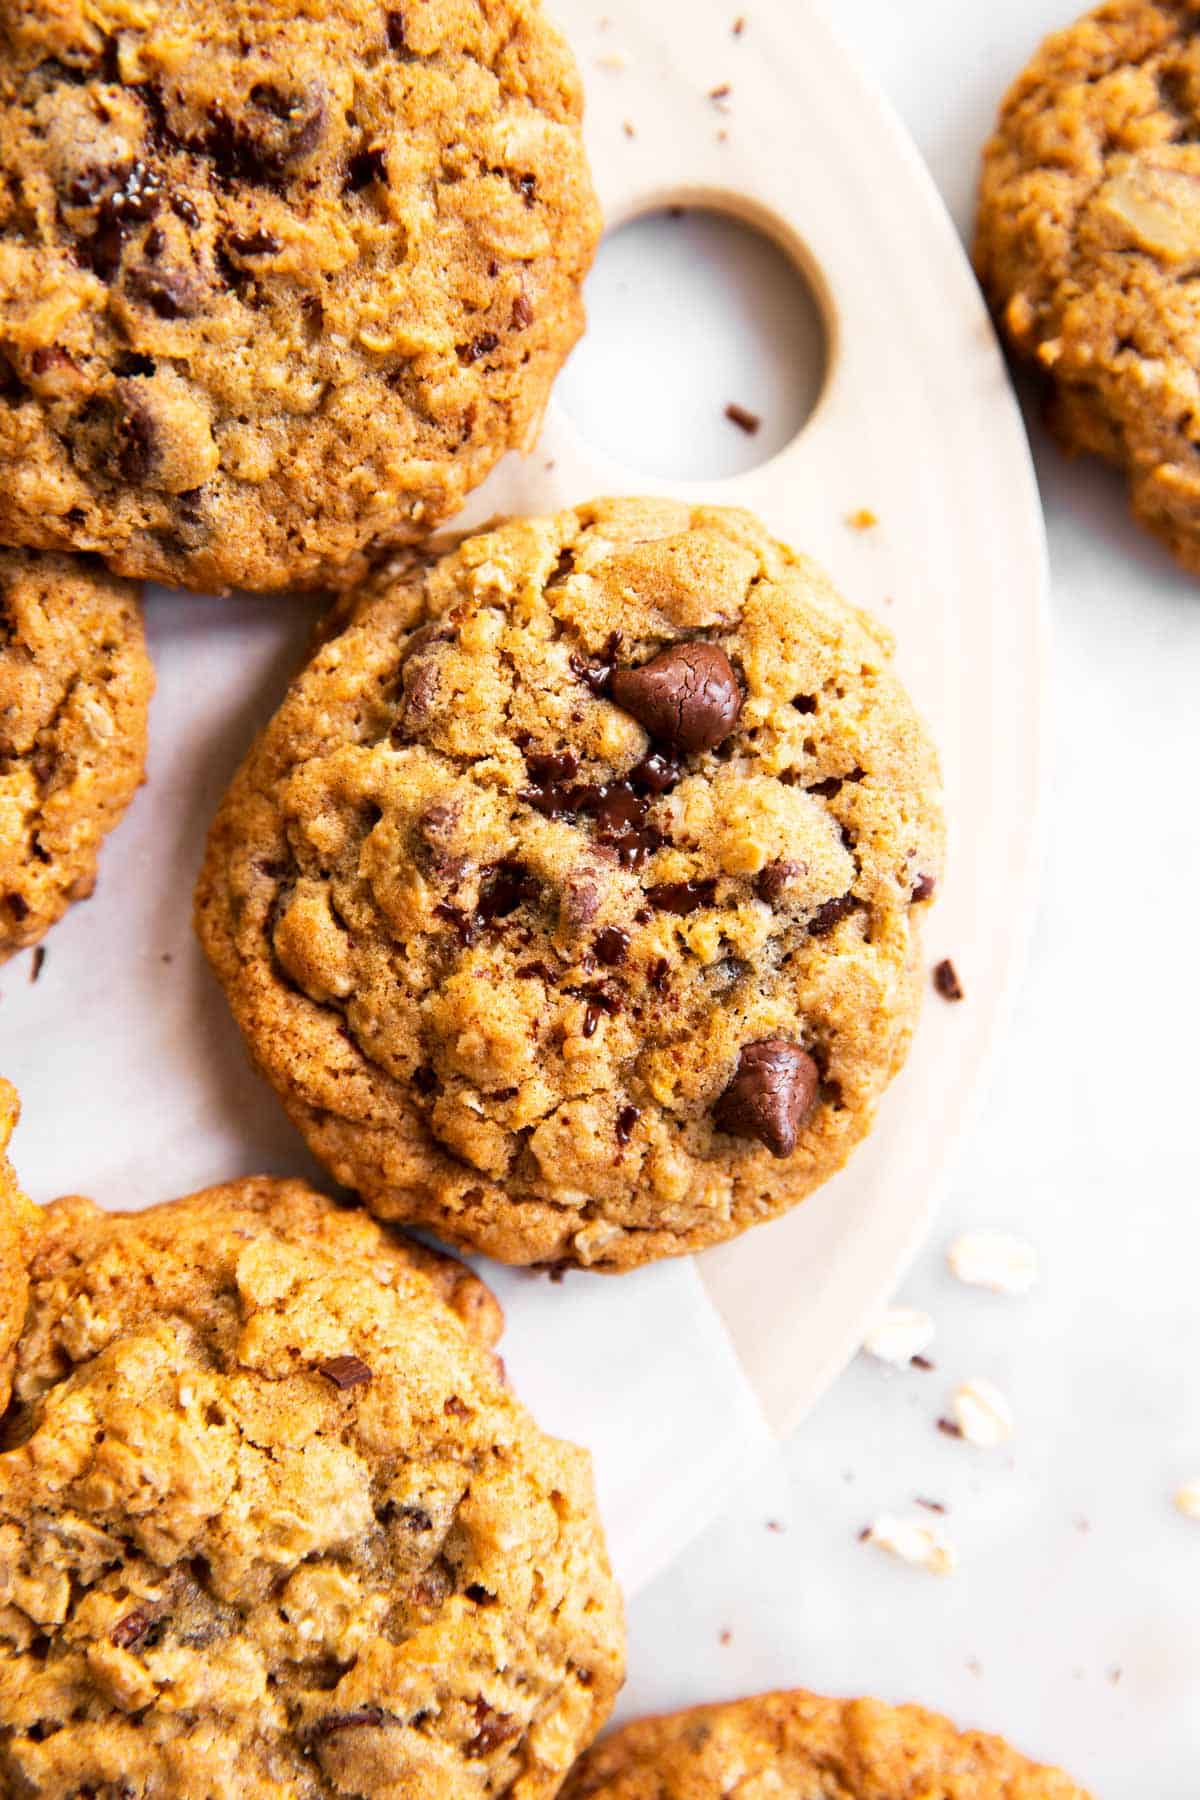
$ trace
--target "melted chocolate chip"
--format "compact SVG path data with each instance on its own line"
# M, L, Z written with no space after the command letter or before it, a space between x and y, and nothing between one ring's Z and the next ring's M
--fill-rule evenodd
M453 928L464 947L468 947L475 941L476 931L474 923L463 910L448 903L441 902L435 905L433 909L435 916L441 919Z
M512 1715L495 1710L480 1696L474 1706L477 1731L466 1747L466 1755L471 1758L479 1758L490 1754L504 1744L521 1735L523 1727Z
M149 306L158 317L169 320L190 317L199 309L201 296L198 284L188 271L148 265L131 268L126 277L125 286L133 297Z
M580 1035L585 1039L589 1039L593 1037L597 1028L601 1014L599 1009L594 1002L589 1002L586 1008Z
M618 1143L623 1146L627 1145L631 1138L633 1130L641 1116L639 1108L628 1104L618 1113L616 1121L615 1132Z
M573 673L585 684L597 698L607 695L616 665L616 658L620 648L620 635L614 632L609 638L600 659L590 661L578 656L572 656L570 662Z
M383 1725L386 1715L380 1707L368 1706L349 1711L330 1714L314 1723L308 1733L309 1738L318 1740L349 1729L377 1728Z
M817 908L808 923L808 932L810 936L817 937L827 935L846 917L855 909L856 901L851 893L828 901Z
M233 119L217 106L210 111L208 130L202 139L188 146L208 157L223 181L241 180L268 186L279 186L291 168L311 155L325 132L326 100L324 88L316 82L303 92L287 94L273 84L259 83L250 90L246 110Z
M648 978L651 986L658 993L664 992L667 986L670 966L667 958L658 958L650 969Z
M389 47L398 52L405 53L408 49L404 18L400 11L389 11L386 18L386 30Z
M933 875L919 874L912 890L911 899L912 903L923 903L932 899L936 891L936 879Z
M711 905L715 895L717 883L714 878L705 880L670 883L649 887L645 897L655 910L681 916L686 916L705 906Z
M572 781L578 772L579 764L577 755L569 750L559 752L529 755L527 759L527 766L535 784L544 791L548 792L561 785Z
M486 872L481 885L476 915L486 926L506 918L522 904L536 900L540 891L539 883L525 867L517 862L507 861L493 866Z
M465 366L469 366L491 354L499 347L500 339L496 333L489 331L479 335L468 344L458 346L457 353L459 361Z
M817 711L817 697L810 695L798 695L793 697L791 704L801 715L811 715Z
M688 754L708 750L723 742L733 732L742 708L742 695L737 676L725 652L715 645L700 642L670 647L640 667L615 670L608 687L615 703L638 720L653 737Z
M229 232L223 240L233 252L242 257L255 257L277 253L282 247L279 239L271 232L261 227L250 232Z
M633 869L642 866L665 841L662 833L647 819L647 801L626 783L622 782L590 790L595 799L586 808L595 815L597 841L615 851L622 866Z
M319 1366L319 1372L338 1389L343 1391L357 1386L369 1384L373 1378L371 1367L361 1358L352 1354L345 1354L324 1360Z
M593 948L597 959L607 967L617 967L625 961L631 939L629 933L616 927L607 927L596 936Z
M628 780L635 789L657 796L670 791L680 780L683 772L680 762L668 753L654 749L631 771Z
M387 180L386 152L380 147L367 147L357 152L348 162L345 186L347 191L358 192L376 183L385 184Z
M775 905L783 896L789 885L807 872L804 864L786 860L778 860L765 866L757 878L756 887L759 896L769 905Z
M717 1128L737 1136L758 1138L775 1157L784 1158L793 1152L800 1132L816 1104L820 1079L818 1067L811 1056L794 1044L780 1039L768 1039L743 1047L735 1075L712 1111Z

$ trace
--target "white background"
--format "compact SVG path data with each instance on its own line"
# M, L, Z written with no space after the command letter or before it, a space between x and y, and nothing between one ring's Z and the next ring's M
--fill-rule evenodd
M632 1605L627 1714L786 1683L917 1700L1004 1733L1032 1754L1062 1763L1106 1800L1194 1800L1200 1793L1200 1527L1173 1512L1174 1487L1200 1473L1200 1233L1197 894L1200 887L1200 588L1128 522L1121 483L1095 466L1065 463L1030 417L1052 551L1056 705L1045 877L1032 961L984 1106L933 1237L904 1285L903 1299L930 1309L939 1324L935 1373L891 1375L860 1357L767 1471L754 1475L718 1524ZM905 117L965 235L969 228L978 152L1003 90L1045 31L1069 21L1075 9L1061 0L829 0L834 26ZM958 1287L944 1270L944 1248L959 1230L983 1224L1018 1228L1038 1244L1044 1277L1029 1301L1004 1300ZM910 1513L918 1493L946 1502L961 1569L946 1581L894 1564L855 1536L882 1509ZM987 1454L939 1437L934 1424L957 1380L978 1373L995 1378L1010 1396L1018 1423L1010 1450ZM737 116L736 79L728 129L750 130Z

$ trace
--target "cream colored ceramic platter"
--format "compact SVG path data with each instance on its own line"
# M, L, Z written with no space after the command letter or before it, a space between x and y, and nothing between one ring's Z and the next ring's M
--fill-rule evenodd
M909 1065L885 1103L875 1135L842 1176L793 1215L706 1256L617 1279L574 1275L561 1284L489 1268L511 1317L506 1356L521 1391L545 1423L592 1447L616 1564L632 1591L701 1528L749 1457L797 1421L848 1356L925 1231L993 1045L1030 922L1044 681L1045 545L1022 427L985 314L947 217L907 138L804 0L749 0L744 30L734 35L737 0L557 0L588 83L590 152L610 224L663 204L704 204L754 220L806 266L828 322L828 374L818 408L797 440L762 467L718 484L667 484L593 451L558 400L534 455L508 461L471 505L469 520L502 510L543 510L605 492L676 491L754 507L776 532L824 560L847 595L880 611L898 636L900 665L943 748L952 836L949 875L928 930L929 959L953 955L969 994L961 1007L930 998ZM96 897L53 931L36 987L28 956L10 963L0 980L0 1066L24 1095L17 1161L36 1198L81 1189L112 1206L137 1206L255 1170L316 1174L269 1092L249 1073L236 1032L190 933L191 890L205 828L224 785L302 654L315 609L308 601L208 600L156 591L147 606L158 676L148 785L107 850ZM604 376L605 318L597 308L593 342ZM864 507L880 522L856 533L845 518Z

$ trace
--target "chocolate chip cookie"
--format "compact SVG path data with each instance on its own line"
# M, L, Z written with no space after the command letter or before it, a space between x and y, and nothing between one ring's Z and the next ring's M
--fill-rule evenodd
M607 1565L585 1455L542 1434L508 1391L493 1351L498 1307L472 1275L291 1181L240 1181L140 1215L113 1216L78 1198L51 1205L31 1250L28 1306L16 1348L13 1399L0 1420L0 1792L49 1800L325 1800L336 1793L366 1800L479 1800L502 1793L548 1800L610 1710L623 1666L620 1603Z
M1100 455L1127 472L1135 514L1192 570L1200 573L1200 428L1197 424L1196 343L1200 313L1200 0L1113 0L1048 40L1010 91L986 152L974 260L1012 350L1045 373L1051 397L1051 418L1066 448Z
M95 561L0 549L0 959L38 941L71 903L92 893L101 844L125 812L143 776L147 746L147 715L155 679L145 644L138 592L134 585L111 576Z
M904 1056L918 1006L919 925L942 865L937 759L891 664L888 636L746 513L631 499L499 526L441 557L411 554L388 565L330 621L326 640L241 768L214 824L197 897L198 929L256 1061L319 1157L383 1216L420 1220L450 1240L516 1263L563 1260L613 1270L710 1245L794 1204L846 1161Z
M161 0L155 5L62 6L34 0L0 17L0 540L100 552L119 573L204 589L322 585L375 547L417 540L454 511L505 450L529 443L558 369L582 328L580 285L597 243L598 217L581 142L581 89L571 55L534 0L273 0Z
M1088 1796L1061 1772L1032 1764L995 1737L957 1731L948 1720L913 1706L891 1707L870 1699L839 1701L796 1690L642 1720L614 1733L582 1760L563 1791L562 1800L734 1800L902 1800L1055 1800L1088 1800Z

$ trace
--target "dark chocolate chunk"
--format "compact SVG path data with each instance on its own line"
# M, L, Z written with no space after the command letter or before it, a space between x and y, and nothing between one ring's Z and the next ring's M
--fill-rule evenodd
M810 936L817 937L827 935L846 917L855 909L856 901L851 893L827 901L817 908L808 923L808 932Z
M965 997L965 992L962 986L954 964L950 959L944 959L935 966L933 978L936 990L945 1000L953 1002L962 1001Z
M572 656L570 666L578 678L585 683L597 698L607 694L614 671L621 641L619 633L612 633L599 660L588 660L578 656Z
M936 879L933 875L919 874L912 890L911 899L913 903L919 903L926 902L932 899L936 891Z
M794 1149L800 1132L816 1105L821 1075L814 1060L797 1045L781 1039L768 1039L743 1047L735 1075L712 1111L717 1128L737 1136L758 1138L775 1157L788 1157Z
M655 797L671 790L682 777L682 766L676 758L659 750L653 750L636 765L627 778L631 786Z
M250 232L229 232L223 240L233 252L242 257L255 257L277 253L282 247L279 239L271 232L261 227Z
M348 1729L367 1728L377 1728L383 1725L386 1716L382 1708L375 1706L368 1706L349 1711L330 1714L314 1723L307 1732L310 1739L321 1739Z
M535 316L533 306L525 294L521 291L514 300L510 318L510 329L518 332L526 330L533 322Z
M639 1108L627 1104L617 1115L615 1131L618 1143L623 1146L628 1144L631 1138L633 1130L641 1115Z
M690 754L713 748L727 738L735 728L743 704L738 678L725 652L715 645L699 642L671 647L637 668L614 669L608 688L615 703L641 723L652 737Z
M480 890L476 916L486 925L506 918L522 904L536 900L541 889L535 877L517 861L507 861L493 866L486 871Z
M201 292L198 282L189 270L149 265L134 266L125 277L125 287L135 299L146 304L158 317L169 320L190 317L198 311L201 303Z
M388 12L386 18L386 30L389 47L398 52L402 53L408 51L404 19L401 12L394 10Z
M759 874L756 884L758 894L767 904L776 905L791 883L807 872L804 864L786 860L778 860L767 865Z
M345 1354L324 1360L319 1366L319 1372L341 1391L370 1383L373 1377L371 1368L362 1358L352 1354Z
M348 162L345 186L347 191L358 192L374 184L387 184L387 163L384 149L374 146L368 146L355 153Z
M465 366L469 366L494 352L499 347L500 339L496 333L489 331L480 334L468 344L458 346L457 353L459 361Z
M702 907L711 905L715 895L717 883L714 877L709 879L668 883L650 887L646 893L647 900L655 910L681 916L687 916Z
M607 927L596 936L593 948L597 959L607 967L616 967L623 963L627 954L630 942L630 933L615 927Z
M489 1755L504 1744L521 1735L523 1728L518 1720L511 1715L493 1708L480 1696L476 1701L474 1709L477 1728L466 1749L467 1756L473 1758Z
M577 755L569 750L550 753L534 754L527 757L527 765L534 782L538 787L548 791L559 785L571 782L578 772L579 764Z

